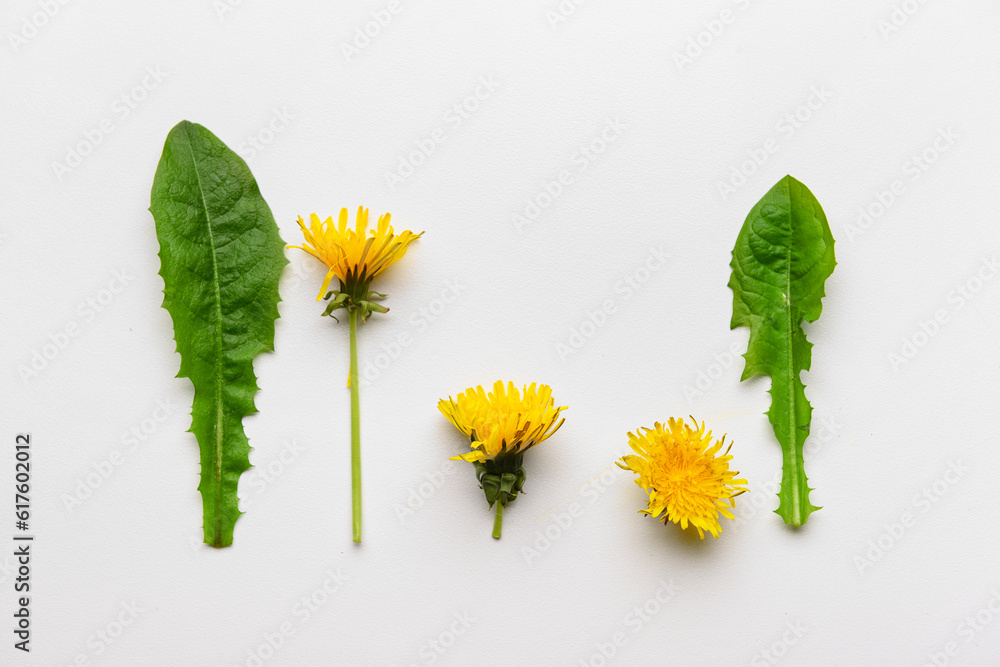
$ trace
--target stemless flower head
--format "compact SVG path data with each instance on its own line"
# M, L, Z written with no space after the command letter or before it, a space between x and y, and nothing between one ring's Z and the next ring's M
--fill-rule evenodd
M451 458L475 463L515 457L554 434L564 422L559 413L567 407L555 407L549 386L532 383L519 391L511 381L506 385L498 380L488 394L482 386L470 388L453 399L439 401L438 408L453 425L470 438L472 451Z
M731 443L724 453L720 454L725 436L713 444L711 431L705 432L704 422L700 425L692 418L693 428L682 421L671 418L666 425L656 422L653 429L645 428L628 434L630 446L638 455L626 455L617 463L621 468L631 470L639 475L635 483L648 492L648 508L639 511L657 518L661 516L664 523L670 521L686 529L689 524L695 527L703 540L706 531L717 538L721 530L718 515L731 519L735 518L727 507L735 507L734 497L745 491L746 480L734 478L740 473L729 469Z
M500 539L504 507L515 499L522 490L526 477L522 463L524 451L548 438L560 428L564 420L559 415L566 407L556 407L548 385L525 385L520 392L511 381L506 385L498 380L489 394L482 386L467 389L455 399L439 400L438 408L450 422L470 439L471 451L452 457L474 463L477 478L483 490L489 506L495 508L493 537Z
M377 229L367 230L369 210L359 206L354 228L348 228L348 210L344 207L335 226L331 216L322 222L316 213L311 214L308 228L300 215L298 221L305 239L302 246L288 246L302 249L321 260L329 267L317 299L321 300L334 276L340 280L342 292L355 301L365 300L371 280L390 265L403 257L409 245L424 233L415 234L408 230L396 236L390 224L390 214L386 213L379 217Z

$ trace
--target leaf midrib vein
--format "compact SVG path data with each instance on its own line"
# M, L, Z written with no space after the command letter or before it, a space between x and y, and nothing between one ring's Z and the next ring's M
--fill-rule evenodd
M789 407L789 440L790 454L789 458L792 487L791 491L793 524L800 520L800 508L798 484L799 472L796 454L797 450L796 425L797 419L795 387L794 358L794 339L792 327L792 308L791 289L792 257L794 226L791 185L790 184L788 205L789 217L789 229L787 249L786 274L786 319L788 346L788 385Z
M212 221L201 180L198 164L193 151L191 134L186 130L189 151L194 169L199 193L204 210L211 254L213 274L213 285L215 298L216 332L216 349L217 353L214 366L216 386L216 426L215 457L216 463L214 473L216 484L221 486L222 446L223 438L223 414L221 361L223 352L221 292L215 241L212 229ZM215 509L216 533L217 538L221 533L221 494L218 487L214 495Z

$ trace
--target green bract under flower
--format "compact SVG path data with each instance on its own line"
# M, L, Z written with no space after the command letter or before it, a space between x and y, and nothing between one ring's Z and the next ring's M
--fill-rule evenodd
M329 268L316 300L324 299L331 300L323 314L328 315L339 309L358 310L363 320L367 320L372 312L387 312L387 308L373 302L387 296L370 290L370 284L377 275L404 256L408 246L422 235L407 230L396 236L390 224L391 214L386 213L379 217L377 229L367 230L369 210L359 206L354 229L348 228L348 209L342 208L337 225L333 225L332 216L321 222L318 214L311 214L309 227L300 216L298 222L305 238L302 246L287 246L305 250L325 263ZM326 291L335 276L340 280L340 290Z

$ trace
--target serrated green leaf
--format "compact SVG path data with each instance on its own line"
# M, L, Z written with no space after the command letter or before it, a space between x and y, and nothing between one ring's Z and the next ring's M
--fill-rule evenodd
M246 163L205 127L183 120L169 132L152 186L150 211L155 219L164 288L163 307L171 314L181 364L178 377L190 377L195 389L190 430L196 437L200 448L204 541L217 548L232 544L234 525L239 515L237 486L240 475L249 468L249 444L242 425L243 416L256 412L253 397L258 388L251 361L259 352L273 350L279 275L287 262L276 223Z
M783 471L777 512L787 523L798 526L806 522L810 514L821 508L811 505L802 454L804 442L809 435L812 409L806 397L799 372L810 369L812 344L808 342L802 329L802 321L814 322L821 315L825 281L835 268L834 240L825 215L819 203L807 187L790 176L785 176L750 210L733 250L732 273L729 283L734 295L731 327L749 326L751 330L742 381L761 373L771 378L771 404L768 415L783 452Z

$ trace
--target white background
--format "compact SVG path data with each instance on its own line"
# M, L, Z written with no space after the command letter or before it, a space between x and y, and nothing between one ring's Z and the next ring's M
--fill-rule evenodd
M601 665L601 647L619 664L774 665L996 664L1000 644L997 502L1000 294L990 263L1000 248L997 5L989 1L907 3L901 14L888 2L585 2L555 19L558 3L401 2L332 7L318 2L49 3L15 0L0 23L2 361L0 514L13 535L13 440L18 432L33 435L33 653L13 650L13 558L0 559L0 664L41 665ZM299 243L296 216L364 205L425 236L377 283L392 310L361 327L365 541L351 544L346 326L322 317L314 297L326 268L299 250L288 250L274 353L257 358L259 414L244 419L256 467L241 479L242 508L232 549L202 546L197 445L188 432L192 386L177 373L171 320L164 309L149 191L164 139L181 118L200 122L246 158L287 242ZM819 511L797 532L772 513L781 453L766 418L768 379L739 382L748 331L730 331L729 251L751 206L786 172L806 183L823 204L838 244L822 318L806 330L815 347L806 390L815 410L807 467ZM612 461L628 451L626 431L688 413L734 439L734 464L751 483L719 540L704 540L637 515L645 495ZM527 492L508 508L500 542L471 466L445 463L465 443L435 408L437 399L499 378L550 383L568 418L561 432L527 456ZM400 183L388 177L437 131L441 140ZM563 170L572 180L552 199L545 189ZM599 140L609 119L623 128L606 146ZM606 300L615 312L585 325ZM451 282L459 294L450 304L438 300ZM323 600L306 619L301 599Z

